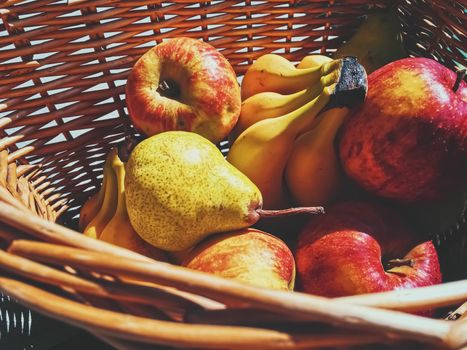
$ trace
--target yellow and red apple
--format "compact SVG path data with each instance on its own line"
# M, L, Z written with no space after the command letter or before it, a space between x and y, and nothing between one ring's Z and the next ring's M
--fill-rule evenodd
M330 297L336 297L434 285L441 283L441 273L437 253L432 242L421 239L410 229L392 209L375 203L365 202L342 202L327 209L327 214L311 219L299 235L296 253L297 273L300 289L308 293Z
M265 232L251 228L215 235L200 243L185 259L182 265L189 268L259 287L280 290L293 290L295 279L295 261L292 253L285 243L278 238Z
M368 78L368 92L366 100L362 107L351 116L343 127L340 142L340 156L345 172L362 187L368 191L380 196L404 202L416 202L437 201L449 194L467 186L465 179L467 175L467 85L463 79L463 73L456 73L434 60L426 58L405 58L386 65L370 74Z
M129 115L134 127L144 134L150 136L164 131L173 130L193 131L205 137L215 143L225 138L236 124L241 108L240 88L234 70L226 58L215 48L209 44L192 38L179 37L170 39L159 44L149 50L136 62L129 75L126 87L126 101Z

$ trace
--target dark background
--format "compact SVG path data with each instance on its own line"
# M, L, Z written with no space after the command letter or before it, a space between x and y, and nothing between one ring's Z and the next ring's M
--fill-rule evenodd
M0 292L0 350L81 350L85 349L90 350L111 350L116 349L99 340L90 334L78 328L76 328L34 312L23 306Z

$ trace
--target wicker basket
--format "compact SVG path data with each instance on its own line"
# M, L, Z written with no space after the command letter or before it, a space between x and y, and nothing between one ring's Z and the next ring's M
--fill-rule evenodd
M190 36L210 42L228 58L240 76L257 57L268 52L279 53L293 62L312 52L329 54L352 34L365 14L382 7L398 12L403 28L407 49L412 55L434 57L450 68L465 60L465 1L443 0L368 1L356 0L337 1L299 0L194 2L189 0L174 1L52 0L3 0L0 6L0 75L0 223L0 268L0 289L34 310L86 329L119 349L150 349L156 344L190 348L288 349L355 346L384 343L412 349L416 347L460 348L467 346L467 320L462 305L451 321L423 317L400 311L414 311L429 306L458 306L467 300L467 279L427 288L337 299L259 289L153 260L106 243L88 238L74 231L80 206L99 187L103 161L108 150L132 132L126 116L124 89L128 70L147 49L165 38L176 36ZM466 277L466 229L461 225L436 238L444 268L458 279Z

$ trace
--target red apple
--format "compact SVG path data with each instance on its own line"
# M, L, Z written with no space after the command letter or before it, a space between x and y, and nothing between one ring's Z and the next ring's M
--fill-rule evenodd
M433 285L441 282L441 276L437 253L431 241L423 242L407 227L397 214L386 207L378 204L365 202L343 202L335 205L327 210L327 214L314 218L309 222L299 235L296 255L298 280L303 291L308 293L330 297L337 297Z
M467 174L467 84L452 71L436 61L426 58L406 58L391 63L370 74L368 78L368 94L365 102L361 108L349 118L343 128L340 141L340 156L345 172L366 190L380 196L405 202L435 201L464 185Z
M293 290L295 278L295 264L293 255L285 243L278 238L262 231L250 228L237 231L215 235L204 241L191 252L182 264L189 268L209 273L255 286L279 290Z
M196 132L215 143L225 138L237 122L241 107L240 88L233 68L224 56L212 46L199 40L183 37L170 39L154 47L144 54L136 63L129 74L126 89L126 101L131 121L136 128L147 136L151 136L157 133L170 130L182 130Z

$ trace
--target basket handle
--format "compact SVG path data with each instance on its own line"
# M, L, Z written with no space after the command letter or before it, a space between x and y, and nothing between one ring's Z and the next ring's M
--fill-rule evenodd
M155 260L135 252L114 245L103 241L94 239L60 225L41 218L34 215L25 215L25 212L29 213L28 209L10 195L9 192L5 193L7 190L0 186L0 223L5 223L21 231L41 240L62 244L68 246L73 246L114 255L122 258L150 262Z
M335 330L313 333L308 330L297 331L282 331L260 328L253 328L237 326L197 325L149 319L94 307L69 300L25 283L0 276L0 289L12 297L34 310L105 336L145 343L165 343L180 347L192 347L196 344L198 348L272 349L307 349L327 347L338 347L344 345L358 345L376 343L381 341L381 336L367 332L358 333L346 331Z
M221 301L225 300L247 304L268 311L276 312L293 317L298 317L311 321L316 321L343 327L378 333L387 336L409 339L435 344L446 344L446 338L451 329L451 322L431 319L404 313L345 303L326 298L303 294L261 289L200 272L159 262L149 263L131 260L123 261L119 259L112 259L110 255L92 252L45 243L22 241L14 241L10 247L10 252L44 262L55 264L66 264L78 269L82 269L115 275L121 275L163 284L202 295L212 299Z
M450 348L455 349L459 349L463 350L467 349L467 319L465 318L460 319L460 320L452 322L451 330L445 339L446 343Z

